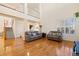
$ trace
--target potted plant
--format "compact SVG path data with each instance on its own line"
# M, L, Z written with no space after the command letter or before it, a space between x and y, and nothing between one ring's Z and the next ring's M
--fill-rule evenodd
M76 12L75 15L78 19L79 16L79 12Z

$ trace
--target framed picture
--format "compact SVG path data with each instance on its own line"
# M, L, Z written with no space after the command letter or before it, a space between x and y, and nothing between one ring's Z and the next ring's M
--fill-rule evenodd
M71 26L70 28L70 34L74 34L75 32L75 31Z
M67 26L65 29L65 33L68 34L69 34L69 28Z
M64 27L62 27L61 30L62 33L64 33Z

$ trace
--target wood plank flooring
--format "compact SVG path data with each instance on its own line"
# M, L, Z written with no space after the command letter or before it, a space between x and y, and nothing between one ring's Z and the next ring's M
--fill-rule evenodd
M7 56L72 56L72 54L73 42L67 41L58 42L54 41L48 40L45 38L41 39L35 41L29 42L25 42L24 40L20 39L7 39L5 43L5 48L4 46L5 49L3 54L0 55Z

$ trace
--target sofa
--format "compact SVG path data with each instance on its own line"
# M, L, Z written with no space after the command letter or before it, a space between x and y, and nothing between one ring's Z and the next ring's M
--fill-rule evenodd
M25 41L31 41L36 40L42 38L42 33L41 33L38 31L28 31L26 32L25 33Z
M47 35L47 39L50 40L61 41L62 41L62 33L58 31L50 31Z

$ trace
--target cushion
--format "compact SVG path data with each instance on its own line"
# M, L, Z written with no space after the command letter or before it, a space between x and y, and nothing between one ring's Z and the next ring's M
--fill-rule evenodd
M33 36L37 35L35 34L37 33L32 33Z

